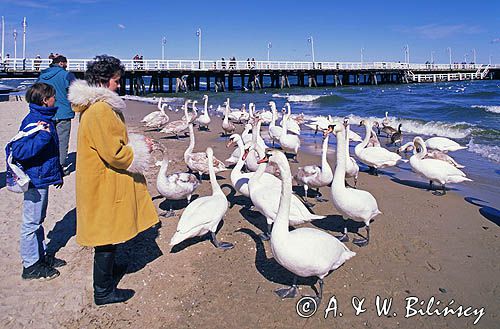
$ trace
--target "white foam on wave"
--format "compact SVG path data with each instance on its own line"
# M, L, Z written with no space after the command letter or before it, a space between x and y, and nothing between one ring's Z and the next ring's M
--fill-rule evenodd
M289 95L273 94L272 97L275 98L286 98L288 102L312 102L324 96L325 95Z
M470 106L473 108L476 108L484 110L488 112L495 113L500 113L500 106L491 106L475 105Z
M471 139L467 145L468 149L467 150L474 153L478 154L483 157L496 162L500 163L500 147L492 145L477 144L473 142L473 141L472 137Z
M406 119L398 119L394 117L388 117L389 125L395 128L397 128L400 123L402 124L402 131L417 135L436 136L459 139L467 137L472 133L473 129L469 123L463 122L448 123L437 121L424 122ZM380 124L384 118L376 117L372 116L368 117L363 117L352 114L347 116L351 124L355 125L359 124L362 120L367 120L371 122L378 121ZM345 117L336 116L332 116L332 119L337 122L342 122ZM315 118L319 118L312 115L312 117L307 116L309 121L315 121ZM465 128L462 126L468 126L471 128Z

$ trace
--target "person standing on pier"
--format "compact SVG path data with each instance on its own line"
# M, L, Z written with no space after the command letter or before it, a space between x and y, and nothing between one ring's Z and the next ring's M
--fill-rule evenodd
M56 91L56 101L55 106L58 108L56 114L53 119L56 125L56 128L59 139L59 149L60 163L64 170L64 175L68 175L70 173L68 167L65 166L68 153L68 149L71 127L71 122L75 115L68 100L68 90L75 77L73 73L66 71L67 65L67 61L66 57L59 55L52 60L52 64L46 69L41 72L37 81L46 83L54 87Z
M34 61L34 67L35 71L39 71L40 69L41 61L42 63L41 56L39 55L37 55Z

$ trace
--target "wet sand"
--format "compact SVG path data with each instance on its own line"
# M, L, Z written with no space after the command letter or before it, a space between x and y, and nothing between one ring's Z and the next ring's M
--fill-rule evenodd
M3 271L0 280L1 327L16 328L34 324L38 327L120 328L124 327L165 328L238 327L293 328L299 327L330 328L335 326L345 328L469 328L478 316L414 316L405 318L406 299L413 296L425 301L421 307L425 311L429 299L433 296L442 303L436 308L441 309L453 299L452 308L463 307L484 308L484 314L475 327L492 329L498 322L500 229L490 209L451 191L445 196L434 196L420 179L396 180L387 174L376 177L361 172L357 186L374 194L382 213L371 226L372 239L367 247L359 248L350 242L346 245L358 254L325 279L324 298L315 315L307 319L297 316L296 304L300 297L281 301L272 290L292 283L292 275L273 260L268 242L261 242L257 235L265 228L265 220L259 213L243 209L250 201L232 191L228 171L219 174L219 182L232 205L217 236L221 240L235 243L235 248L228 251L217 250L207 239L191 239L173 248L168 245L185 203L175 202L177 217L161 219L161 224L120 247L120 262L129 264L128 271L118 286L136 290L136 296L125 304L97 307L92 305L92 250L77 245L74 236L74 174L69 175L61 192L51 188L47 218L45 226L49 244L60 246L59 255L70 263L61 269L61 276L49 282L23 282L20 277L21 269L18 239L22 197L9 192L1 184L2 226L0 233ZM189 137L170 138L161 133L145 129L139 122L144 115L156 109L154 105L128 101L128 108L125 114L130 130L143 133L161 143L172 161L169 172L186 170L182 155L189 142ZM225 148L225 139L220 137L221 119L212 117L211 131L196 131L196 151L202 151L212 145L216 158L226 159L233 150ZM15 132L26 108L25 103L0 103L0 137L4 145ZM343 220L330 202L317 203L312 209L317 214L327 215L326 219L304 225L318 228L336 235L342 230ZM155 189L158 167L152 166L147 175L149 189L159 212L168 210L168 205ZM310 146L314 152L300 152L299 164L291 163L292 174L297 166L319 163L318 143ZM394 299L390 315L377 316L375 302L376 296ZM365 312L356 316L351 301L354 296L364 300ZM314 280L299 280L301 296L315 294L309 286ZM332 295L337 300L337 317L332 311L324 318L326 308ZM202 196L212 193L206 178L195 194ZM349 220L348 225L352 239L361 225ZM75 119L70 151L75 151L77 123ZM168 112L171 120L180 119L181 113ZM330 199L329 187L320 190L325 198ZM330 150L329 163L335 165L334 150ZM241 132L244 126L238 125L237 131ZM302 187L295 190L302 196Z

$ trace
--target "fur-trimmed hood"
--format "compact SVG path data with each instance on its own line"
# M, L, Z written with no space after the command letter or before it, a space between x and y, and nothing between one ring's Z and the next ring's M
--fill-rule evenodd
M83 112L93 104L101 101L106 103L112 107L114 111L121 113L126 107L125 103L115 92L103 87L95 87L91 86L84 80L75 80L69 88L68 98L72 105L73 112Z

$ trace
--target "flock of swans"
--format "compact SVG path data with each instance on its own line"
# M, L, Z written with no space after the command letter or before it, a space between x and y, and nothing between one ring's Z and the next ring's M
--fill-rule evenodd
M224 250L234 248L231 243L219 241L216 236L217 228L228 209L228 201L216 179L216 174L226 170L231 165L230 181L236 191L251 200L254 209L266 218L267 230L259 235L262 240L269 240L272 252L277 262L298 277L318 276L320 288L315 298L321 300L323 288L323 278L355 255L344 243L349 241L347 227L338 238L316 228L298 228L290 231L288 226L296 226L326 217L311 212L309 206L314 205L308 201L308 189L317 189L316 200L320 202L328 201L319 196L319 187L330 187L332 204L345 220L349 219L364 223L367 236L353 239L353 243L360 247L368 246L370 239L370 224L381 212L374 196L369 192L356 188L359 171L357 160L369 167L372 174L377 175L378 169L395 166L403 160L400 153L414 152L409 161L413 171L429 180L431 187L433 183L440 183L445 194L445 184L470 181L459 168L463 168L448 153L464 148L454 141L441 137L433 137L425 141L419 136L402 146L403 137L400 124L398 129L390 128L387 116L380 124L363 120L359 123L365 130L364 139L350 129L350 123L347 118L340 122L335 121L329 116L306 123L303 115L292 115L289 102L282 110L282 121L277 125L278 113L274 100L269 102L269 110L255 112L255 105L251 102L247 108L231 109L229 97L216 111L224 115L221 128L228 139L227 147L236 146L235 151L224 162L216 158L212 148L207 148L205 152L195 152L195 123L199 130L209 130L211 122L208 104L208 96L204 95L203 111L199 116L196 101L186 100L181 109L184 113L183 119L170 122L165 109L175 110L159 101L158 110L147 115L142 121L147 127L152 127L173 136L189 131L190 143L184 154L184 162L191 172L168 173L168 158L164 155L157 178L157 190L168 200L187 200L188 204L181 216L170 245L174 246L187 239L209 233L214 246ZM290 154L296 163L300 144L301 125L323 133L321 163L299 167L293 176L286 154ZM204 174L208 174L213 194L190 201ZM394 144L399 143L398 152L392 152L381 146L374 128L386 134ZM330 134L336 138L336 165L333 172L328 162L327 153ZM275 290L281 298L294 298L297 292L296 279L291 287ZM268 125L268 135L273 146L278 143L282 150L269 148L260 134L262 124ZM292 193L292 179L305 188L303 199ZM354 147L355 158L348 153L350 141L359 143ZM239 123L245 123L242 135L235 133ZM352 178L355 183L351 186L346 183L347 178ZM164 215L170 216L174 214L171 208Z

